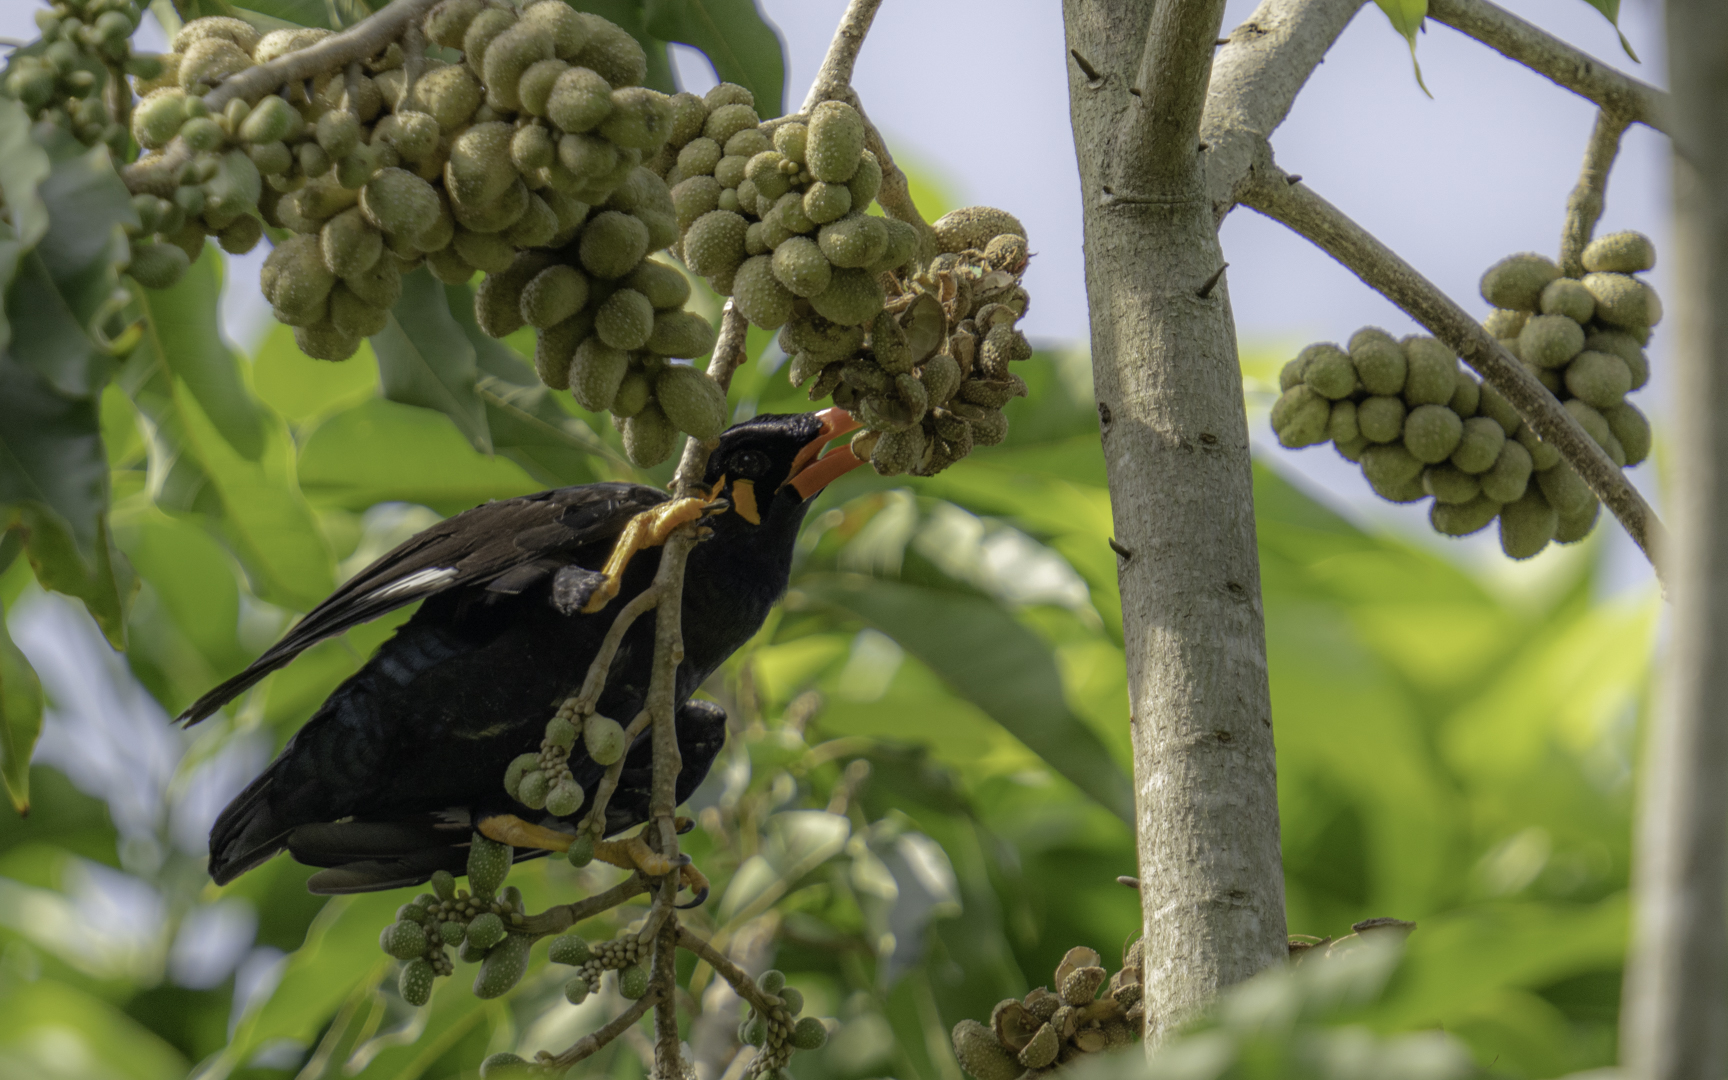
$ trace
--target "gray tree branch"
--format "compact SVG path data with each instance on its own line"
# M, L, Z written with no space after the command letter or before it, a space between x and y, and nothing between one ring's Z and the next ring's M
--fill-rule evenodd
M1371 287L1387 297L1457 353L1489 384L1506 397L1538 436L1555 447L1624 526L1654 567L1663 532L1660 521L1635 487L1559 402L1466 312L1437 287L1339 209L1272 166L1262 166L1240 192L1244 204L1286 225L1327 252Z
M1201 111L1223 4L1218 0L1064 0L1071 112L1081 178L1094 383L1111 496L1114 535L1127 553L1119 563L1137 800L1136 822L1145 937L1148 1049L1211 1001L1222 987L1242 980L1286 956L1275 770L1253 510L1251 460L1234 331L1200 141Z
M1428 0L1428 16L1479 41L1558 84L1618 114L1661 131L1671 133L1669 94L1624 74L1486 0Z
M1728 1063L1728 930L1724 909L1728 878L1728 729L1723 713L1728 696L1728 444L1728 139L1722 138L1728 109L1728 64L1723 64L1723 45L1728 42L1728 7L1719 0L1669 0L1667 11L1669 66L1673 87L1674 189L1675 203L1672 254L1666 256L1673 280L1671 349L1676 383L1673 496L1674 539L1665 552L1674 609L1664 692L1649 729L1640 787L1634 884L1634 921L1621 1018L1621 1058L1631 1080L1681 1080L1722 1076Z
M1622 115L1605 108L1599 111L1587 145L1578 181L1568 198L1566 218L1561 240L1559 264L1563 273L1571 277L1582 277L1584 270L1581 258L1604 208L1607 185L1623 134L1630 121Z

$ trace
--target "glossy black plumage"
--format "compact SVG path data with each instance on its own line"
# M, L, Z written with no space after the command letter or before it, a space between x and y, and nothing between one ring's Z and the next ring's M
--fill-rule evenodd
M200 698L182 718L195 723L321 639L415 601L423 605L358 673L339 686L267 769L223 811L212 830L210 874L222 884L285 849L303 863L326 868L309 882L315 892L356 892L419 883L439 868L461 872L473 820L500 812L559 828L561 823L511 800L501 783L510 759L538 748L545 722L561 700L576 689L618 609L652 580L660 548L640 551L629 565L619 597L596 615L572 613L562 594L603 565L626 522L669 496L645 485L610 483L561 489L480 506L413 537L347 582L245 671ZM759 417L728 430L710 461L707 483L727 479L726 496L754 495L761 522L734 508L707 520L715 534L693 550L688 563L682 619L686 657L679 670L677 725L684 764L677 783L681 801L702 781L724 741L725 713L715 705L687 700L703 680L754 633L786 587L796 534L809 503L786 481L800 452L827 433L817 415ZM614 661L598 710L625 723L641 708L650 674L654 618L637 620ZM609 835L647 819L648 743L646 736L633 747L607 816ZM590 796L603 770L585 757L579 740L570 767Z

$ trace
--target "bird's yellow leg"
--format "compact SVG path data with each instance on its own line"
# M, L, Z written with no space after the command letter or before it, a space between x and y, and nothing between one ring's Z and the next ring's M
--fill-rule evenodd
M594 593L580 611L585 614L599 612L618 594L627 566L636 553L647 548L663 545L677 528L701 517L712 508L714 500L724 483L724 477L706 497L690 497L675 499L638 513L626 525L615 544L603 570L606 580Z
M520 848L535 848L560 852L568 850L575 838L568 834L529 823L514 815L491 816L479 822L478 831L494 841ZM594 858L623 869L638 871L649 877L662 877L675 869L672 860L654 850L639 835L620 840L602 840L595 844ZM691 864L681 866L681 884L693 892L704 894L710 885L706 877Z

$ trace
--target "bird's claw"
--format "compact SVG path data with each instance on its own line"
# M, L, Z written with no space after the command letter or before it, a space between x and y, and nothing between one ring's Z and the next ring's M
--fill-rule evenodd
M664 544L677 528L708 515L715 503L725 504L725 500L716 500L711 492L709 497L688 497L669 500L637 514L631 518L618 538L603 570L606 579L595 591L581 610L584 615L601 611L620 591L624 574L630 561L638 551Z

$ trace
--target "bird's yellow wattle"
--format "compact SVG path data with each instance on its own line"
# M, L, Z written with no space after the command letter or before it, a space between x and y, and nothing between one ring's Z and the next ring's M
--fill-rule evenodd
M732 500L734 508L745 520L755 525L761 525L761 519L755 496L753 482L748 480L735 481L732 490Z

